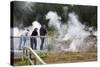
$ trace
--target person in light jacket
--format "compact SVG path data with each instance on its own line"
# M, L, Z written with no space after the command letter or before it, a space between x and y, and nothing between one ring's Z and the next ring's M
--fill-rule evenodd
M21 34L20 39L19 50L23 49L23 48L25 45L26 40L26 36L28 36L29 29L28 31L28 29L26 30Z

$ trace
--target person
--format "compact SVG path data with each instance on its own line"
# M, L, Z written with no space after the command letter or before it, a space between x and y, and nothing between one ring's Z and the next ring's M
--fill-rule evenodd
M31 37L31 47L33 50L33 42L35 46L34 47L35 51L37 47L37 41L36 37ZM37 30L39 29L35 28L31 35L32 36L37 36L38 34Z
M29 30L28 29L26 30L21 34L20 39L19 50L21 50L24 46L26 41L26 37L28 34Z
M40 30L40 34L41 38L40 36L41 41L40 50L43 50L43 46L45 37L42 36L44 36L48 33L47 32L45 25L41 26Z

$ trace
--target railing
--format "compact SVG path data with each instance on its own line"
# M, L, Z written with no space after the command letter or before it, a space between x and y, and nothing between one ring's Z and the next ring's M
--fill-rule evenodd
M34 58L35 58L35 64L37 65L37 64L46 64L39 56L34 50L32 50L32 48L29 47L25 47L23 48L23 52L26 52L25 56L26 55L26 57L28 60L29 61L29 64L33 65L34 64L33 61L32 61L30 56L34 55ZM30 53L32 53L30 54ZM33 54L31 55L31 54Z
M25 42L24 46L30 46L31 45L31 41L30 38L36 38L37 40L37 48L38 50L41 43L40 37L41 39L41 37L45 38L44 45L42 46L47 47L43 49L46 49L47 48L48 42L48 36L24 36L25 38ZM19 48L20 40L20 36L11 36L11 50L18 50Z
M14 65L14 58L19 57L20 56L22 58L22 61L24 58L27 58L28 59L28 62L29 64L33 65L34 63L32 62L32 60L30 56L34 56L35 57L35 64L46 64L39 56L34 50L32 50L32 48L30 48L30 44L32 43L30 42L30 38L34 37L34 38L40 38L40 37L44 37L45 38L45 40L47 40L48 39L48 36L25 36L26 39L26 42L24 47L23 50L20 50L18 49L19 47L18 46L19 46L20 39L19 38L20 38L20 36L11 36L11 65ZM47 43L48 41L44 41L44 45L48 45L48 43ZM27 53L24 55L25 52ZM45 49L48 50L48 48ZM30 53L33 53L30 55ZM16 49L16 47L18 48ZM45 50L44 48L43 50ZM16 53L16 52L18 52ZM19 53L17 54L17 53ZM16 56L16 55L18 55ZM28 46L27 46L28 45ZM41 52L41 51L40 51Z

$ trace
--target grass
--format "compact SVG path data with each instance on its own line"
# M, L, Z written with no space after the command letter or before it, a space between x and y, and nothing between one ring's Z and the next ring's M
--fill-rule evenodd
M54 36L54 32L52 31L48 31L48 35L50 36Z
M43 58L42 59L48 64L62 63L76 62L81 62L92 61L96 61L97 59L97 53L95 52L47 52L46 56ZM27 60L22 61L20 58L20 60L16 59L14 65L18 66L21 65L27 65ZM34 63L34 58L33 61Z
M16 58L14 61L14 66L19 66L28 65L27 60L23 60L20 58Z
M53 63L51 64L56 63L62 63L73 62L77 62L90 61L96 61L97 60L97 56L96 52L88 52L84 53L74 52L59 52L61 53L54 52L50 52L49 54L48 52L48 56L44 59L45 62L50 64Z

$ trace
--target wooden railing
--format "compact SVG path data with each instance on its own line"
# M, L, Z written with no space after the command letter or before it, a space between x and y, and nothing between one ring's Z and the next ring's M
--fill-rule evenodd
M47 64L42 60L41 56L40 56L35 52L36 51L31 49L33 48L26 46L22 49L24 50L18 50L17 48L17 53L20 53L16 56L19 56L21 54L22 61L24 59L28 59L28 64L34 65L35 64L35 65L40 64ZM20 38L20 36L11 36L11 65L14 65L14 60L15 56L13 55L16 55L16 49L14 49L14 46L18 44L14 44L14 39L13 38ZM38 38L43 37L47 39L48 36L24 36L24 37L29 39L32 38L33 37L34 38ZM35 63L31 60L33 59L29 56L34 56L35 60L34 58ZM47 45L47 40L46 43ZM20 40L21 39L19 39L19 40ZM29 41L30 41L31 40L29 40ZM26 43L26 45L27 45L27 44ZM22 52L21 53L21 51L22 51ZM30 53L31 53L31 54L30 55Z
M33 55L35 59L35 64L37 65L42 64L46 64L40 57L34 50L31 49L33 48L28 47L24 47L23 50L24 54L25 52L26 54L25 53L27 60L28 58L29 64L34 65L33 61L32 61L30 56L32 56ZM30 55L30 53L31 53L31 54Z

